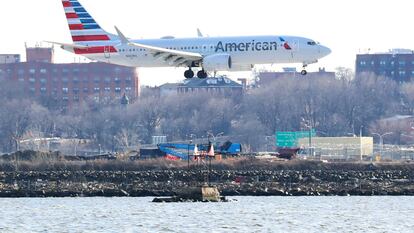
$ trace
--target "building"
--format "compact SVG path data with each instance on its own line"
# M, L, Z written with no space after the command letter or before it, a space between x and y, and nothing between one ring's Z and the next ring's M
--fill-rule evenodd
M177 93L202 92L219 93L227 95L242 94L245 88L243 84L240 84L226 77L222 76L218 77L203 79L196 78L184 80L182 83L166 83L156 88L158 91L160 96L165 96L171 94ZM244 79L239 81L243 83Z
M414 115L396 115L391 117L381 119L377 121L376 126L376 131L377 131L375 136L379 139L378 136L382 135L384 141L393 142L396 144L402 144L409 145L414 143Z
M296 71L296 69L292 68L294 69L285 68L285 71L281 72L260 72L258 76L258 79L257 84L260 86L265 86L276 80L280 79L281 78L293 78L297 77L310 78L315 78L326 77L334 79L335 77L335 72L327 72L324 68L320 68L318 72L310 72L305 76L301 75L301 73Z
M226 77L222 76L218 77L202 79L195 78L186 80L181 84L177 86L178 93L188 93L194 92L201 93L199 92L215 93L219 93L225 95L242 95L244 90L242 85Z
M320 156L326 159L357 159L364 158L373 154L374 145L372 137L311 137L311 147L315 155ZM309 150L309 138L299 138L298 141L298 146L306 151Z
M15 63L19 63L21 59L19 54L0 54L0 64L6 64Z
M159 92L160 96L164 96L176 93L178 92L178 87L182 84L178 83L166 83L158 87L159 88Z
M394 49L386 53L366 54L358 54L356 57L356 75L364 73L372 73L378 76L382 76L390 78L396 81L401 82L411 81L414 77L414 50L398 49Z
M39 62L40 63L54 63L54 50L51 46L50 48L40 47L36 46L38 47L26 47L26 62L31 63Z
M77 104L83 101L92 102L102 104L114 102L119 103L124 93L132 101L140 94L138 73L135 68L126 67L104 63L93 62L89 63L81 63L59 64L53 63L53 48L36 48L26 48L27 58L27 62L19 62L4 64L0 64L0 79L14 81L24 88L26 93L42 99L46 99L48 103L52 103L57 107L64 110Z

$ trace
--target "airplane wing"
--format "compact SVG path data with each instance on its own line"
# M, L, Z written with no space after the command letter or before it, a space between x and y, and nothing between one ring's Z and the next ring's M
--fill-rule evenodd
M126 37L123 34L117 27L115 27L122 44L124 44L142 49L146 49L156 58L161 59L165 62L171 65L180 66L187 66L193 62L201 61L203 58L202 54L196 53L188 52L177 50L166 49L164 48L136 43L131 41Z

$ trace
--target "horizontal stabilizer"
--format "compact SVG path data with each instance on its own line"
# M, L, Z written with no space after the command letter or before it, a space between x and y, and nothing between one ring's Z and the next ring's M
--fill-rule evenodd
M44 41L51 44L52 44L61 46L65 48L72 49L86 49L89 47L84 45L71 44L56 42L48 41Z

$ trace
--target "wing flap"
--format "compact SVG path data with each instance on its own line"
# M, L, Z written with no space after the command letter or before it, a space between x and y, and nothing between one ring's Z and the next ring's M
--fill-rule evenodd
M137 43L130 41L116 26L115 28L122 44L126 44L130 46L135 47L142 49L148 50L155 58L159 58L164 60L166 62L171 62L172 59L176 57L181 58L182 58L179 64L177 65L182 65L191 62L195 61L199 61L203 59L203 57L201 54L197 53L188 52L177 50L168 49L154 46Z
M138 47L146 49L151 51L155 53L159 52L163 53L167 53L173 55L184 57L185 57L192 60L197 60L202 59L202 55L198 53L187 52L176 50L172 50L158 47L145 45L131 42L130 41L129 45Z

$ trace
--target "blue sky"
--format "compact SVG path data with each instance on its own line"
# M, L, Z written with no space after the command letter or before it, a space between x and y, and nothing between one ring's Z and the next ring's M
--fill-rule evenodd
M288 1L260 0L250 1L224 0L177 0L173 1L157 0L79 0L102 27L109 31L114 31L112 26L117 25L129 38L157 38L168 35L179 37L187 37L196 36L196 28L200 28L204 34L214 36L261 35L273 34L302 36L314 39L331 48L333 53L308 69L311 71L321 66L331 70L339 66L354 68L355 54L369 50L376 52L396 48L414 49L413 17L414 1L410 0L338 0L334 1L320 0L292 0ZM60 0L43 0L39 1L17 0L4 0L0 17L2 33L2 46L0 46L0 53L23 53L25 41L30 45L45 40L71 42L69 33ZM144 84L155 85L169 81L173 82L181 79L183 69L142 69L140 73ZM73 62L75 56L56 48L56 60L60 62ZM263 68L278 70L287 65L276 65ZM232 77L250 76L250 73L234 73Z

